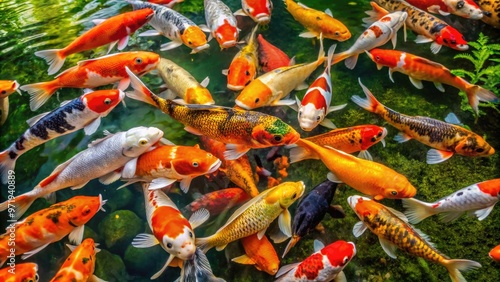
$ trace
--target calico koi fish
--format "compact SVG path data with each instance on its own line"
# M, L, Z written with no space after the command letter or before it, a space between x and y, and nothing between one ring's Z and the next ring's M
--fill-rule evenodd
M9 100L8 96L17 91L20 95L22 93L18 90L20 85L17 81L7 80L0 80L0 112L1 110L0 126L4 124L8 116L9 110Z
M84 51L91 50L104 45L109 44L108 54L117 42L118 44L118 50L122 50L127 46L130 35L149 21L153 16L154 10L148 8L139 10L128 12L115 16L105 20L94 20L93 22L97 25L81 35L68 45L61 49L54 49L35 52L35 55L44 59L49 65L48 74L51 75L57 73L64 63L67 56Z
M87 93L70 101L63 102L62 106L52 111L35 116L27 121L30 127L13 143L7 149L0 153L0 172L2 179L2 183L7 183L7 171L14 170L16 161L21 155L35 147L55 138L71 133L83 128L86 135L93 134L99 126L101 118L107 116L125 96L125 92L117 90L101 90Z
M104 138L93 141L88 148L75 155L70 159L56 167L52 173L38 184L30 191L18 196L12 201L6 201L0 204L0 211L6 210L8 206L15 205L16 218L19 218L37 198L46 196L59 190L69 187L72 189L79 189L84 186L91 180L99 177L102 184L108 184L118 180L121 174L117 171L128 162L136 158L140 155L147 151L162 138L163 132L157 128L153 127L136 127L124 132L120 132L113 134L109 134Z
M460 271L465 271L481 267L479 263L474 261L461 259L450 259L442 254L429 242L429 238L419 230L416 229L409 224L405 216L400 212L389 208L379 203L364 197L358 196L350 196L347 201L361 221L356 224L353 229L353 233L356 238L362 235L367 228L371 230L377 236L384 251L392 258L396 258L395 251L398 248L408 253L442 265L447 269L453 282L466 281Z
M248 16L257 23L264 25L269 23L271 19L271 16L273 8L273 4L271 0L241 0L241 4L242 8L234 13L234 15Z
M353 102L363 108L380 116L394 127L401 131L394 139L401 143L409 140L414 139L433 148L428 151L427 156L427 164L434 164L445 161L455 154L471 157L481 157L491 156L496 151L482 137L460 126L427 117L417 116L407 116L388 108L379 102L367 88L358 80L367 98L366 100L356 95L351 98Z
M262 271L274 276L278 270L279 266L279 259L277 254L273 246L270 242L265 235L259 240L257 233L240 239L246 254L235 258L231 259L231 261L242 264L254 265L257 270Z
M495 247L489 252L489 257L497 262L500 262L500 245L499 245Z
M147 0L147 2L160 5L163 5L167 7L172 8L175 4L184 2L184 0Z
M234 46L238 43L239 31L236 19L229 7L220 0L204 0L205 19L206 19L208 27L210 31L210 36L208 40L209 42L213 38L215 38L219 44L221 49L229 48Z
M264 236L265 232L274 219L278 218L280 230L286 236L291 237L291 228L290 223L291 219L288 207L301 197L305 189L304 183L301 181L297 182L285 182L264 191L237 209L223 226L211 236L197 239L196 243L205 253L214 246L219 251L224 249L228 243L256 233L259 240Z
M332 86L330 72L332 58L335 50L336 44L330 47L328 53L327 66L322 74L310 85L305 94L301 102L297 96L296 97L299 124L303 131L310 131L320 124L328 128L337 128L330 119L325 119L326 115L330 113L344 108L348 104L344 104L336 106L331 106Z
M254 79L257 73L258 59L257 51L258 49L258 44L256 40L256 32L259 26L260 25L256 25L249 36L247 38L247 45L242 48L233 58L232 62L227 70L223 70L222 73L227 76L227 88L234 91L240 91Z
M247 85L238 96L235 101L237 106L244 109L249 110L265 106L291 105L297 103L293 100L280 100L289 94L293 89L302 89L307 87L304 82L318 66L324 63L325 59L325 54L323 48L323 41L320 39L320 48L317 60L313 62L300 64L278 68L270 72L264 74L258 77Z
M410 80L415 87L419 89L423 88L421 80L432 81L439 91L444 92L443 84L450 85L466 93L469 103L477 115L479 101L498 102L498 97L492 92L477 85L472 84L461 78L451 73L449 69L442 65L433 61L408 53L396 50L373 49L366 53L377 65L379 70L384 66L389 67L389 77L393 83L392 73L395 71L408 75Z
M107 202L100 196L76 196L65 201L54 204L47 208L36 212L30 215L21 221L9 225L6 230L7 232L0 236L0 267L5 263L12 252L11 249L15 249L15 255L19 255L24 254L21 259L25 259L39 252L50 244L60 240L69 234L69 240L74 243L80 243L83 238L84 226L104 205ZM15 245L9 244L9 239L13 237L10 233L14 233Z
M397 32L399 29L405 22L408 16L407 12L398 11L386 15L374 22L363 32L349 49L338 54L334 55L331 63L332 65L344 60L347 68L354 69L360 54L366 50L369 50L383 45L391 40L394 49L396 47L397 39Z
M233 160L239 158L252 148L265 148L275 146L287 145L295 143L300 137L298 133L289 125L285 123L279 118L259 112L249 111L209 105L181 105L169 100L164 100L153 93L131 72L128 73L132 75L132 85L135 92L127 92L126 95L133 99L139 100L152 105L160 109L165 113L184 124L187 131L191 133L199 136L203 135L221 142L226 143L226 152L224 152L225 160Z
M310 256L301 262L284 266L276 273L277 281L298 281L305 282L309 281L313 282L342 281L347 281L342 270L351 260L356 254L356 248L354 243L340 240L326 246L326 247L319 241L315 239L314 244L315 253Z
M38 270L38 265L35 263L29 262L27 263L15 263L15 270L13 273L12 268L8 267L0 269L0 281L7 282L39 282L39 276L37 272Z
M384 139L387 134L387 130L386 128L373 125L361 125L345 128L335 129L328 132L310 137L304 139L312 142L320 146L329 146L349 154L360 151L358 157L369 160L373 160L370 154L367 150L372 146L381 141L385 147L385 141ZM308 159L321 159L315 152L294 144L286 147L291 148L290 153L290 162L293 163Z
M408 13L406 24L410 29L419 35L417 37L415 41L417 43L432 43L430 48L433 54L437 54L443 45L444 45L456 50L463 51L468 50L469 46L463 35L457 30L438 18L424 11L413 6L402 0L397 1L389 0L375 0L379 5L372 2L371 3L373 10L366 13L371 17L363 19L364 22L368 22L373 21L389 13L388 11L404 11Z
M486 218L491 212L498 201L500 196L500 178L477 183L461 189L443 198L432 203L427 203L413 198L409 199L403 199L403 206L407 209L405 213L410 223L415 224L434 214L445 213L441 218L444 222L448 222L460 217L463 213L468 212L475 215L480 221Z
M161 57L157 66L157 70L165 83L167 88L167 96L176 97L181 97L184 102L188 104L195 104L210 105L215 103L210 92L206 87L209 82L208 76L200 83L186 70L172 61Z
M498 1L484 0L477 0L475 1L483 12L483 17L480 19L484 22L496 28L500 28L500 2Z
M351 36L351 34L347 27L341 22L334 18L330 9L325 10L325 12L319 11L308 7L301 3L297 3L292 0L283 0L287 9L296 21L303 25L308 31L300 34L299 37L310 38L314 37L319 38L321 33L324 39L325 38L336 40L340 42L348 40Z
M122 171L122 180L129 181L124 186L137 182L147 182L151 183L148 189L160 189L170 185L176 181L180 181L180 188L185 194L189 189L192 179L199 176L213 173L220 167L221 161L210 153L200 149L199 145L191 146L184 146L167 145L160 146L141 155L135 160L126 164Z
M263 38L263 37L260 33L257 37L258 45L258 57L259 65L263 72L269 72L280 67L290 66L295 64L295 59L291 59L281 50L277 47L273 45Z
M214 276L208 260L205 254L197 247L192 259L185 260L183 263L183 266L181 270L181 275L179 281L212 282L226 282L225 280Z
M163 249L170 254L170 255L163 267L155 274L150 279L156 279L161 275L175 257L184 260L192 259L196 250L194 229L202 224L209 218L209 214L207 210L201 209L194 213L188 221L177 208L170 198L160 190L148 190L149 184L143 184L143 188L146 210L146 215L150 229L152 230L153 234L140 233L132 240L132 245L137 248L147 248L160 244Z
M358 158L328 146L319 146L309 140L299 139L297 145L304 147L318 155L327 168L331 171L328 175L328 179L333 182L339 183L343 182L353 188L367 195L373 196L375 200L380 200L384 198L394 199L411 198L416 194L416 189L408 180L405 176L380 163L375 162Z
M450 13L461 17L470 19L475 20L482 19L483 15L483 12L479 6L472 0L406 0L407 3L416 7L422 10L425 10L431 13L439 14L447 17Z
M154 68L157 64L160 58L158 54L150 52L136 51L131 52L125 52L107 55L102 57L81 61L75 66L66 70L58 75L54 80L46 82L24 85L20 87L21 90L26 91L31 95L30 100L30 108L34 111L40 107L60 88L66 88L70 87L79 88L92 88L120 81L118 88L123 90L127 88L130 81L124 67L128 67L134 74L142 75Z
M240 205L245 202L251 198L243 189L237 187L235 188L228 188L219 190L204 194L199 198L195 200L183 208L183 211L188 211L192 213L202 208L208 210L211 216L217 215L235 206Z
M72 251L59 270L49 282L68 281L83 281L81 282L90 281L104 281L94 275L93 275L95 267L96 258L96 254L100 251L92 238L87 238L79 246L67 245Z
M178 12L170 8L156 4L133 0L126 0L132 5L135 10L147 8L153 9L155 12L153 18L148 22L154 29L139 34L139 36L152 36L163 35L172 41L161 45L160 51L171 50L183 44L192 49L191 54L199 52L210 47L208 45L206 36L202 29L189 19Z

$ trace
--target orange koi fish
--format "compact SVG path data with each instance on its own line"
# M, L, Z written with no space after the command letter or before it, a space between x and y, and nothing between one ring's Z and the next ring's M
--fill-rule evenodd
M40 107L60 88L74 87L75 88L92 88L120 81L118 88L123 90L128 87L130 81L124 67L128 67L134 74L142 75L154 68L155 68L160 58L158 54L150 52L135 51L133 52L122 52L80 62L75 66L59 74L54 80L46 82L24 85L20 87L21 90L26 91L31 95L30 100L30 108L34 111Z
M295 59L291 59L281 50L277 47L273 45L263 38L263 37L260 33L257 38L258 43L259 65L263 72L268 72L281 67L295 65Z
M499 245L495 247L489 252L489 257L497 262L500 262L500 245Z
M163 5L165 5L167 7L172 8L175 4L184 2L184 0L148 0L146 1L154 4Z
M108 54L118 41L118 50L122 50L127 46L130 35L149 21L153 16L154 11L148 8L139 10L125 13L103 20L94 20L93 22L97 25L84 33L63 49L54 49L35 52L35 55L46 60L49 65L48 74L51 75L56 73L62 67L67 56L84 51L89 50L111 43L108 50Z
M429 240L427 236L420 231L412 227L408 222L405 216L400 212L387 207L379 203L364 197L358 196L350 196L347 201L361 221L356 224L353 229L353 233L355 237L361 236L368 227L377 236L383 249L391 258L396 259L395 251L398 248L411 254L442 265L447 269L453 282L461 282L466 281L460 271L465 271L481 267L479 263L474 261L461 259L450 259L439 252Z
M221 49L229 48L234 46L238 43L239 31L237 26L237 22L235 17L228 6L224 2L220 0L204 0L205 17L207 22L208 28L211 34L208 40L209 41L213 38L215 38L219 44Z
M483 12L483 17L480 19L484 22L496 28L500 28L500 2L495 0L496 1L488 0L478 0L474 1L476 2Z
M95 267L96 257L96 253L100 251L96 246L92 238L87 238L78 246L67 245L72 251L59 270L49 282L80 281L84 282L87 281L104 281L94 275L93 275Z
M0 281L7 282L39 282L39 276L37 272L38 270L38 265L35 263L29 262L27 263L12 263L12 268L11 266L1 269L0 270Z
M153 234L140 233L132 240L132 245L137 248L147 248L160 244L164 250L170 254L170 255L163 267L155 274L150 279L157 279L168 266L172 260L176 257L182 260L192 259L196 250L195 241L195 235L193 229L202 224L209 218L209 214L207 210L201 209L194 213L188 221L182 214L168 196L160 190L148 190L149 184L143 184L143 189L145 201L146 215L150 229L152 230Z
M191 213L203 208L209 211L210 215L213 216L217 215L233 207L234 206L239 205L245 202L251 198L243 189L235 187L237 188L228 188L214 191L203 195L199 198L195 200L183 208L183 211L187 211L191 212Z
M394 139L400 143L405 142L411 139L414 139L435 149L428 150L427 157L427 164L434 164L445 161L451 157L456 153L464 156L473 157L484 157L493 155L495 151L482 137L460 126L427 117L417 116L408 116L397 112L381 104L365 86L358 80L367 98L366 100L356 95L350 99L361 107L380 116L394 127L401 131Z
M4 124L7 118L9 111L9 100L8 96L17 91L20 95L21 93L18 89L20 85L14 80L15 81L9 80L0 80L0 112L1 110L0 126Z
M47 208L34 213L30 215L23 220L9 225L6 230L7 232L0 236L0 267L9 259L12 248L15 249L15 255L19 255L24 254L21 259L25 259L39 252L50 244L60 240L69 234L69 241L76 243L80 243L83 237L84 225L100 210L104 211L103 207L106 201L100 196L76 196L68 200L54 204ZM12 246L9 239L14 237L15 246Z
M280 261L274 248L270 241L269 241L265 235L260 239L258 238L257 234L254 234L240 239L243 246L245 250L245 254L241 256L231 259L231 261L242 264L247 264L254 265L257 270L262 271L274 276L278 270Z
M309 38L314 37L319 38L321 33L324 39L325 38L336 40L341 42L347 40L351 37L351 34L347 27L341 22L333 17L331 10L328 9L323 12L310 8L301 3L297 3L292 0L284 0L287 9L295 20L302 24L308 31L300 34L299 37Z
M328 132L310 137L304 139L312 142L320 146L329 146L349 154L360 151L358 157L369 160L373 160L370 154L367 150L372 146L381 141L385 147L385 141L384 139L387 134L387 130L386 128L373 125L360 125L346 128L335 129ZM308 159L321 159L315 152L294 144L286 147L291 148L290 153L290 162L293 163Z
M273 8L273 4L271 0L241 0L242 9L235 12L234 15L248 16L258 24L268 24L270 21Z
M318 156L331 172L328 175L328 179L333 182L339 183L343 182L353 188L378 200L385 198L395 199L410 198L416 194L416 189L408 180L405 176L380 163L375 162L358 158L328 146L320 146L308 140L300 139L296 144L314 152Z
M406 0L407 3L416 7L422 10L426 10L432 13L439 14L447 17L450 13L458 16L474 20L483 19L483 12L479 6L472 0Z
M247 39L247 45L240 50L234 57L228 69L222 71L223 75L227 75L227 88L234 91L240 91L254 79L257 73L258 59L257 52L258 48L258 44L256 40L256 32L259 26L260 25L256 25Z
M371 59L376 63L379 70L384 66L389 67L389 77L393 83L392 73L395 71L408 75L410 80L415 87L419 89L424 88L420 80L432 81L438 90L444 92L443 84L450 85L466 93L469 103L477 114L479 101L498 102L498 97L492 92L477 85L474 85L459 77L451 73L449 69L442 65L433 61L408 53L396 50L373 49L366 52Z

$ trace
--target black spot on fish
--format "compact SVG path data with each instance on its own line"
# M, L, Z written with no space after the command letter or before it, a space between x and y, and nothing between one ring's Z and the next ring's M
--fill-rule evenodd
M459 196L463 195L463 192L459 192L458 191L457 196Z
M90 259L85 257L83 258L82 259L82 263L85 265L89 260L90 262Z
M16 150L21 151L19 150L23 150L26 148L23 145L24 141L26 141L26 139L24 135L24 134L16 140L15 145Z
M447 24L443 23L435 22L430 30L430 32L431 34L438 33L444 28L447 27Z
M18 154L12 151L8 151L10 152L8 153L10 158L13 159L15 159L16 158Z
M50 213L48 214L46 218L52 220L53 223L57 224L59 222L59 218L61 214L61 212L60 211L56 211L58 212Z
M65 105L57 109L48 115L42 118L33 126L29 129L30 133L39 138L46 140L49 138L49 129L58 133L61 134L65 133L69 130L73 130L76 128L67 122L68 115L72 114L76 111L82 111L85 109L85 105L81 102L80 98L76 98L71 101Z

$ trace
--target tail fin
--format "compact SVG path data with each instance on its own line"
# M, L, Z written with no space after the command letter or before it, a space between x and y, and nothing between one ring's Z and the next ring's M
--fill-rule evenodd
M320 34L320 39L319 37L320 43L320 49L318 55L317 61L321 64L323 63L325 59L325 55L323 43L323 36L321 32Z
M330 73L331 67L333 60L333 56L336 48L336 44L334 44L329 48L327 56L327 69L329 75Z
M370 3L372 7L372 10L366 11L364 12L370 17L363 18L362 21L366 24L362 25L366 28L367 28L372 24L380 19L384 16L388 14L389 12L374 2L372 0Z
M134 90L133 92L126 92L126 96L130 98L144 102L152 105L156 107L158 107L158 105L152 97L156 95L150 91L142 81L127 67L125 67L126 71L129 76L131 84Z
M350 49L343 52L336 54L332 55L331 65L333 65L346 59L352 56Z
M383 106L373 95L361 82L360 78L358 78L359 83L363 90L367 98L368 99L363 99L357 95L351 96L351 100L359 106L371 112L376 113L377 113L377 109L379 106L383 107Z
M52 95L59 87L53 83L53 80L48 82L44 82L32 84L24 85L20 87L21 90L26 91L30 94L30 107L32 111L34 111L41 107Z
M481 266L481 264L477 262L469 260L459 259L453 259L449 260L445 260L444 262L444 266L446 267L453 282L466 282L466 280L463 276L460 271L466 271L478 268L482 267Z
M46 61L49 65L48 74L52 75L56 73L60 70L63 65L65 61L65 57L60 54L61 49L52 49L50 50L39 51L35 52L35 55L42 58L46 60Z
M432 206L427 203L418 200L413 198L409 198L405 199L402 199L403 206L406 210L404 213L407 217L410 223L416 224L428 217L438 213Z
M18 154L13 160L9 155L9 149L6 150L0 153L0 170L1 180L3 184L7 183L9 174L9 171L13 171L15 167L15 163L18 157Z
M479 101L496 102L499 100L497 96L492 92L491 91L481 87L477 85L469 85L471 86L467 87L465 91L467 95L469 103L477 115L478 111L478 107Z
M303 147L297 146L291 149L289 153L290 159L290 163L293 163L308 159L319 159L319 157L316 153L309 150Z
M356 54L347 58L346 58L345 62L345 66L348 68L352 70L356 65L359 55L360 54Z
M0 204L0 212L6 210L13 207L15 211L15 219L19 219L27 210L37 198L36 196L32 195L31 196L29 192L22 195L15 197L14 200L9 201L9 200L6 201Z

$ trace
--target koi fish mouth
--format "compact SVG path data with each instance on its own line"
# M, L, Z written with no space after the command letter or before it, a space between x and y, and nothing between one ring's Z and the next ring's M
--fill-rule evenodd
M466 44L457 44L456 46L457 50L464 51L468 50L469 48L470 47Z
M228 41L225 41L225 42L221 44L221 48L229 48L234 46L238 43L237 42L236 40L232 40Z
M227 88L234 91L240 91L245 87L243 86L229 84L227 84Z
M388 132L386 128L384 126L382 133L381 139L380 142L382 143L383 147L386 147L385 137L386 137Z
M191 54L197 53L210 47L210 46L208 43L203 45L192 49Z
M222 162L220 159L212 165L209 169L207 173L208 174L214 173L218 168L219 170L219 168L222 163Z
M239 107L246 110L251 110L251 108L246 105L242 102L238 100L235 100L235 104ZM242 86L241 88L243 88Z
M257 15L256 14L255 18L259 24L265 24L269 22L271 18L269 14L263 13L261 13Z

